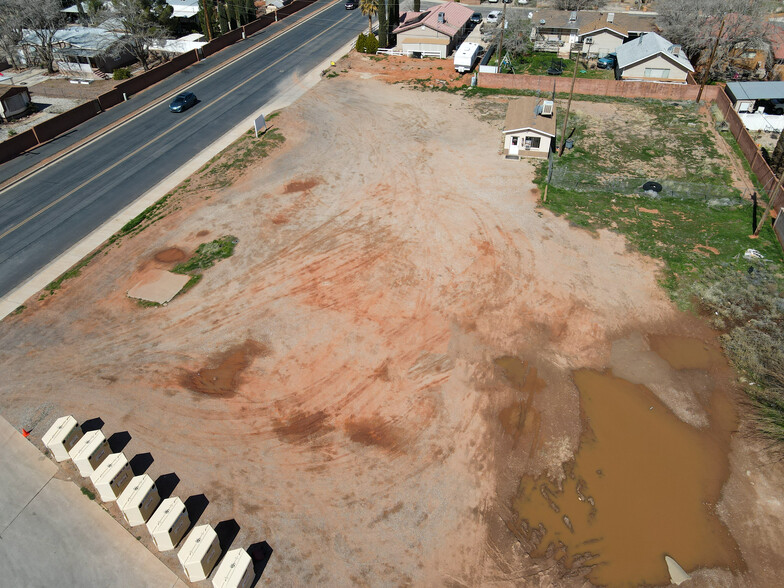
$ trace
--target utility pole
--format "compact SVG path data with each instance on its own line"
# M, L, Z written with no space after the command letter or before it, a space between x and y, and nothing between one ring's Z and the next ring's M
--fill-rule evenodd
M695 102L699 104L705 86L710 74L710 69L712 65L723 30L725 23L725 17L723 17L721 23L720 28L710 55L705 72L703 73L701 85Z
M575 58L575 63L568 102L562 132L562 139L558 155L562 157L565 146L566 138L566 132L570 109L573 96L577 72L579 65L579 50Z
M211 41L213 37L212 36L211 26L210 21L210 16L207 5L207 0L202 0L204 15L208 36L208 40Z
M501 73L502 57L501 53L502 51L503 45L504 29L506 25L506 9L507 5L505 2L503 5L503 13L500 25L501 29L498 45L498 51L497 49L498 57L498 73Z

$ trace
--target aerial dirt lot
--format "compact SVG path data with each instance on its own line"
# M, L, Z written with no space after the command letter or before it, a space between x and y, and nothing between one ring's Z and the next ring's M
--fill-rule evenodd
M266 540L274 550L259 585L299 586L652 585L670 583L663 556L672 555L701 586L775 586L784 570L782 468L749 433L729 372L716 348L716 336L695 317L678 313L657 284L658 263L631 251L623 237L606 231L594 236L538 208L532 163L503 160L498 120L487 121L471 99L386 83L341 61L336 72L272 121L286 142L228 187L206 190L196 180L172 200L167 217L110 247L52 296L30 301L24 311L0 323L0 411L14 426L32 425L35 444L58 415L103 419L106 434L128 431L127 457L150 451L152 477L174 472L180 480L173 493L184 498L203 493L209 502L199 522L237 521L235 548ZM151 269L168 269L191 255L199 244L228 234L238 239L234 255L205 270L202 281L164 307L146 308L127 298L126 291ZM173 551L160 556L183 577ZM60 474L86 486L67 465ZM146 531L135 527L132 532L150 546Z

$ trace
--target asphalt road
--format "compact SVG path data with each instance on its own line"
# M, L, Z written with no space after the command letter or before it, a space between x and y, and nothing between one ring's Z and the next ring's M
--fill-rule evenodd
M5 295L201 151L285 89L293 77L305 74L367 27L367 20L358 10L346 11L341 2L189 88L200 100L196 106L181 114L170 114L166 103L160 104L133 120L0 193L0 296ZM88 122L101 126L97 120L110 113L105 113Z

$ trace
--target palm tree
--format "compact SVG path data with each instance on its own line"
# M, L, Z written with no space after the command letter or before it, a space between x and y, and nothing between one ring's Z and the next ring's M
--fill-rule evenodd
M369 33L372 34L372 18L377 15L379 8L379 0L359 0L359 7L362 14L368 17L369 21Z

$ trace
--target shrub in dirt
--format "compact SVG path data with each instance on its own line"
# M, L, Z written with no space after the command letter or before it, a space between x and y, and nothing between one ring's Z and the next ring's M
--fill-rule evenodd
M371 33L366 37L365 42L365 53L370 54L376 54L379 47L379 42L375 35Z
M131 78L131 73L129 68L118 68L113 71L113 80L123 80Z
M764 262L750 261L739 268L728 265L707 269L693 289L703 309L709 312L714 326L724 332L721 338L723 346L730 360L749 382L746 390L756 408L755 417L760 433L776 441L784 443L784 292L780 276L774 275Z
M360 33L355 44L355 48L358 53L365 53L366 49L366 36L362 33Z
M234 236L228 235L215 240L211 242L200 244L193 256L187 261L179 264L172 269L174 273L186 274L190 272L205 269L213 266L216 261L230 257L233 253L237 240Z

